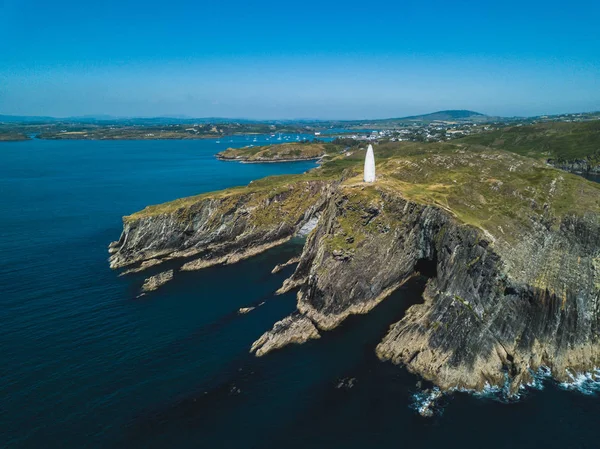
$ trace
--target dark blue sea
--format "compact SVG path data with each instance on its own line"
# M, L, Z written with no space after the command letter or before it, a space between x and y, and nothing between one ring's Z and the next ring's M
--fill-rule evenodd
M373 350L390 325L402 317L406 308L418 301L424 284L416 278L367 315L351 317L341 327L312 342L256 358L247 353L252 342L295 308L295 295L272 296L294 267L272 275L271 268L300 252L302 242L294 242L234 265L182 273L161 289L136 300L144 274L121 277L107 266L107 245L121 234L121 217L147 205L248 182L267 175L304 172L315 163L245 164L217 161L213 154L229 146L247 145L253 138L239 137L220 141L32 141L0 145L0 448L346 448L600 448L600 401L591 382L582 382L577 388L546 381L523 392L520 402L504 403L493 395L478 398L462 392L444 398L433 419L422 418L415 410L419 399L418 379L402 368L378 361ZM237 314L238 308L266 302L245 316Z

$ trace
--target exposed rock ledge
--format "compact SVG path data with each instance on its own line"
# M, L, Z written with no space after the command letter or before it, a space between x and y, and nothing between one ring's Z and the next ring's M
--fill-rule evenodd
M311 339L317 339L321 337L310 319L296 313L285 318L274 325L272 330L264 334L257 340L253 344L250 351L254 353L258 356L262 356L271 351L293 343L299 344L304 343Z
M299 262L300 261L300 257L294 257L284 263L276 265L271 272L272 274L276 274L284 268Z
M375 350L381 359L401 364L444 389L461 388L480 390L487 384L502 386L507 378L513 390L531 379L532 372L545 365L559 381L600 365L600 186L533 161L503 152L469 152L450 145L450 153L428 153L387 160L378 167L379 182L368 186L349 176L341 182L305 180L301 177L291 182L203 197L174 208L151 210L126 218L122 238L110 247L112 267L128 266L157 258L163 260L192 253L204 261L286 239L318 216L316 228L309 234L296 270L282 289L298 288L298 311L280 321L251 346L258 356L292 343L301 343L339 325L349 314L366 313L417 272L430 274L422 304L412 306L401 320L394 324Z
M172 280L174 272L173 270L169 270L152 276L146 279L141 289L144 292L148 292L153 291L157 289L161 286Z
M271 180L253 183L251 187L240 189L232 189L207 195L202 195L147 208L124 219L123 231L119 240L110 244L109 248L111 269L128 268L128 272L139 271L169 260L178 259L184 261L183 270L199 269L222 263L233 263L264 251L276 245L282 244L301 231L319 212L327 200L330 183L319 181L308 181L290 182L288 177L278 177Z

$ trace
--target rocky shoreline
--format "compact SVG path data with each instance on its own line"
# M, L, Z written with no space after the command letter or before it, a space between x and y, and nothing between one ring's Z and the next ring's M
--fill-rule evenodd
M300 158L302 157L294 158L277 159L271 158L272 159L263 158L259 158L254 160L250 160L243 157L239 157L231 158L217 155L216 157L218 160L232 162L237 162L250 164L263 163L278 163L297 162L301 162L318 161L322 159L322 156L314 157Z
M600 164L592 162L584 159L568 161L564 161L560 162L552 159L548 159L547 163L552 166L559 169L572 173L584 175L594 174L595 175L600 175Z

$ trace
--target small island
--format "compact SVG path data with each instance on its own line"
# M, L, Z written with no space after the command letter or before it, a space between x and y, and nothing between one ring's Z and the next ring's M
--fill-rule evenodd
M0 132L0 142L10 142L25 141L30 139L25 135L21 133L15 132Z
M317 160L321 158L328 152L337 150L333 145L328 145L321 142L314 142L304 141L302 142L287 143L263 146L249 146L241 148L229 148L217 154L216 157L221 160L228 161L234 161L252 163L287 162Z

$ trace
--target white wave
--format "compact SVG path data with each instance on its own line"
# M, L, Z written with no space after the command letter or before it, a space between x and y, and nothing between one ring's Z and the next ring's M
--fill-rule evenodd
M511 393L510 388L511 383L508 374L505 374L504 378L504 382L502 386L494 385L490 385L487 381L481 391L477 390L462 388L458 388L451 390L453 391L471 394L475 397L482 399L489 399L504 403L513 402L521 397L520 393Z
M600 391L600 369L596 368L591 372L574 374L567 371L567 373L571 379L571 381L563 382L558 385L562 388L571 391L575 390L585 395L594 395Z
M520 391L526 391L530 389L541 391L545 388L545 383L552 379L551 371L549 367L545 366L541 366L537 371L529 370L532 377L532 381L519 387Z
M413 394L413 403L411 404L411 408L416 411L422 416L427 417L431 417L435 415L441 415L443 412L443 408L439 403L440 400L444 395L438 387L426 390L421 390Z
M531 370L532 380L528 383L520 386L518 392L514 393L510 390L511 382L507 373L502 386L486 384L481 391L463 388L455 388L442 393L437 386L432 389L418 391L413 394L413 402L410 407L423 416L429 417L442 414L443 408L440 404L440 400L447 395L458 392L469 394L480 399L486 399L506 403L518 401L533 390L542 391L549 382L565 390L578 392L585 395L595 395L600 393L600 368L595 368L592 372L580 373L572 373L567 371L570 381L558 383L554 380L550 367L542 366L535 371Z

